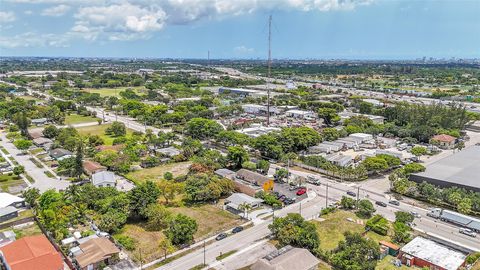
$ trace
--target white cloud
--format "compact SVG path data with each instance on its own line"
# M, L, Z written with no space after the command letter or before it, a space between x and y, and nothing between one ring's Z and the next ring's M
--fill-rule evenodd
M249 54L254 52L255 50L253 48L249 48L243 45L239 46L238 46L234 48L234 52L238 54Z
M41 13L42 16L48 16L57 17L62 16L70 10L70 6L62 4L60 5L59 5L51 7L44 9Z
M33 13L33 11L31 10L25 10L24 13L26 15L32 15Z
M187 24L204 19L220 19L252 13L258 11L283 10L316 11L325 12L335 10L351 10L360 5L369 5L373 0L160 0L17 0L0 0L24 5L47 4L56 5L45 9L40 13L45 16L62 16L71 9L74 9L74 23L71 29L62 35L60 44L56 44L52 41L44 41L38 40L39 34L26 33L12 37L20 42L20 38L32 38L34 41L26 41L25 44L31 44L36 43L45 46L51 43L55 45L64 44L71 40L81 38L89 41L102 40L129 40L148 39L157 31L161 31L166 25L179 24ZM12 12L0 12L0 22L10 22L16 19ZM254 51L244 46L239 46L233 49L237 53L250 53ZM29 10L25 8L25 15ZM47 39L51 37L43 35Z
M5 23L12 22L16 20L15 14L12 12L8 12L0 11L0 23Z
M40 34L32 32L28 32L10 37L0 36L0 47L7 48L30 47L68 47L68 41L65 35L46 34Z

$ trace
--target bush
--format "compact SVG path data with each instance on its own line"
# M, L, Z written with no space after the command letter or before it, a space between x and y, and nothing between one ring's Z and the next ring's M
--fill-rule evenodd
M117 235L113 237L119 244L123 246L126 250L131 251L135 249L136 243L135 239L125 235Z
M377 234L384 235L384 236L388 234L388 222L383 216L379 215L375 215L375 216L368 220L366 224L366 229L369 230L376 232Z

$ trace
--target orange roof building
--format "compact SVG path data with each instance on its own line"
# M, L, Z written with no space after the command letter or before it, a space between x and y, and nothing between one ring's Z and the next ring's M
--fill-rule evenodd
M49 241L44 235L39 235L37 236L30 236L22 238L0 248L0 259L12 270L64 270L64 265L60 255Z
M442 148L446 149L450 149L454 147L455 145L456 138L452 136L445 134L439 134L441 135L436 135L432 137L431 141L438 143L438 145Z
M106 169L107 168L98 163L94 161L89 160L85 160L84 162L83 160L83 166L84 170L87 175L91 175L98 172L105 171Z

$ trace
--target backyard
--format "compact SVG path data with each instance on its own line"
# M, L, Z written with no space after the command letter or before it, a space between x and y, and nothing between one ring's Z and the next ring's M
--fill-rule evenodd
M340 210L339 210L321 217L326 220L320 221L315 221L319 235L320 239L320 248L324 250L332 250L337 247L340 241L344 240L344 233L348 231L359 233L363 233L364 231L366 220L358 218L354 213ZM372 239L376 241L384 240L391 241L390 236L384 236L377 234L373 232L368 232L367 237ZM348 221L347 218L351 219L355 222Z
M17 176L13 174L9 175L10 174L3 174L1 175L0 176L0 187L2 191L3 192L7 192L11 193L16 194L20 193L23 188L26 187L26 184L22 178Z
M97 135L101 137L104 141L105 146L106 145L112 145L115 138L111 136L105 134L105 130L112 124L104 124L100 125L97 125L82 127L77 128L78 131L80 135L89 135L87 134L93 135ZM133 130L127 128L127 136L131 135L133 131Z
M191 162L181 162L177 163L171 163L158 166L152 168L148 168L128 173L125 177L137 184L142 183L148 180L158 180L162 179L165 172L171 172L175 178L176 176L186 175L191 164Z
M72 125L84 123L97 122L98 118L90 116L86 116L75 114L70 114L65 117L65 125Z

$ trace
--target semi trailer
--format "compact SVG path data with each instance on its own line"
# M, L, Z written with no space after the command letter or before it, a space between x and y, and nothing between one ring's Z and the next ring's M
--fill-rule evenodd
M439 208L432 208L427 212L427 216L457 225L466 228L470 229L476 232L480 232L480 219L479 219L462 214L452 211Z

